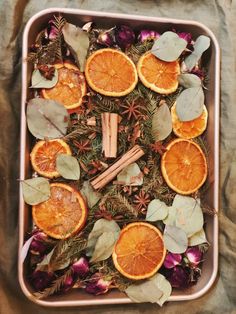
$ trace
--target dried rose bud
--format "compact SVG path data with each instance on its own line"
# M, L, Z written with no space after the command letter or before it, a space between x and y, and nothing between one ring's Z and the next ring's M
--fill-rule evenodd
M164 267L168 269L172 268L180 264L182 260L182 258L181 254L177 254L169 252L166 256L165 260L164 261Z
M36 291L41 291L48 287L55 278L54 274L52 273L36 270L36 272L35 270L31 276L31 282Z
M76 281L74 277L73 279L73 276L68 276L65 280L60 291L61 292L66 292L70 290L74 285L75 281Z
M188 260L192 266L197 266L202 260L202 253L198 247L199 246L194 246L196 247L191 247L187 249L185 253L184 253L187 258L188 258Z
M123 49L125 49L132 45L134 43L135 39L135 35L133 31L130 27L125 25L120 25L122 26L118 26L115 31L115 39L118 45L119 46Z
M90 280L87 284L85 290L87 292L91 294L97 295L104 294L108 291L110 284L111 286L111 281L108 281L103 279L101 274L99 273L95 273L95 274L91 276Z
M84 277L88 274L89 270L89 265L88 261L85 257L81 257L79 260L72 265L72 268L75 274L79 276L79 278L83 278Z
M191 73L196 75L202 80L203 80L205 76L204 71L199 68L200 67L195 66L191 71Z
M112 31L113 29L109 30L106 30L108 31L102 32L100 33L97 39L97 43L99 43L101 45L108 47L110 47L114 45L114 41Z
M149 30L143 29L145 30L141 30L138 37L138 40L142 43L149 40L154 40L160 37L160 34L157 32L153 30Z
M182 266L175 266L170 273L167 278L173 287L178 288L184 288L187 286L188 286L190 280L189 275L189 274L186 269L181 267Z
M35 233L32 241L30 245L30 252L33 254L38 255L42 255L46 252L47 248L44 241L47 237L48 236L44 233L39 231Z
M45 38L51 40L55 39L58 35L58 29L55 27L54 22L55 21L51 20L48 22L48 26L45 30Z
M192 36L191 33L184 32L181 32L177 33L179 37L183 39L189 44L190 44L192 40Z

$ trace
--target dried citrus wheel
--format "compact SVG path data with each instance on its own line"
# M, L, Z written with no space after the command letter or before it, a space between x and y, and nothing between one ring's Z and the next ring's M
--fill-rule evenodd
M142 222L136 222L130 224L123 228L117 241L112 255L113 261L116 268L120 273L126 277L131 279L138 280L148 278L155 274L162 265L166 254L166 250L164 246L163 238L161 232L157 228L152 225L148 223Z
M163 94L168 94L172 93L177 90L178 84L178 76L180 73L180 67L178 61L168 62L163 61L154 56L150 51L142 55L138 62L137 67L138 75L141 81L145 86L158 93Z
M86 93L86 84L84 76L75 65L74 65L67 62L63 64L55 64L54 66L58 71L58 80L57 84L53 87L49 89L42 89L41 94L46 99L51 99L57 101L65 106L66 109L73 109L78 107L82 104L83 98Z
M32 206L32 211L33 219L36 225L44 232L50 236L57 239L64 239L69 237L73 235L82 229L86 221L87 215L87 211L85 203L80 193L69 185L60 183L51 183L50 186L51 197L48 200L39 204Z
M173 127L173 131L175 135L181 138L190 139L194 138L202 134L205 130L207 126L207 122L208 114L205 104L203 107L203 113L197 118L191 121L180 121L177 115L176 110L176 104L174 104L171 109L172 123Z
M138 79L136 68L134 64L130 58L126 56L123 52L114 49L106 48L98 50L90 56L87 60L85 70L85 75L88 83L91 88L99 93L104 95L117 97L126 95L132 91L135 87L137 83Z
M194 142L190 140L184 139L175 139L168 144L166 148L167 150L163 155L161 161L161 170L164 178L169 187L178 193L186 195L190 194L198 190L202 186L206 179L207 175L207 165L206 158L204 154L199 145Z
M42 140L36 143L30 155L32 165L33 169L41 175L46 177L49 178L59 177L61 175L57 172L56 167L56 159L58 154L65 154L72 155L71 149L67 143L60 139L56 139L54 140L46 141Z

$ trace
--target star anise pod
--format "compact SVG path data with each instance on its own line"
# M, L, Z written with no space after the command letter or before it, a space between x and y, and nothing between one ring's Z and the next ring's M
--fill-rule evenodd
M88 140L79 140L81 141L74 140L73 143L78 150L79 153L82 154L83 154L91 150L92 149L90 145L90 141Z
M94 217L97 219L103 218L108 220L112 220L113 219L112 214L107 211L106 208L98 210L94 213Z
M126 103L120 105L120 107L124 109L122 113L122 115L127 115L127 119L130 120L132 117L136 119L137 120L145 119L146 117L145 112L146 110L144 106L139 102L137 98L136 98L131 101L132 102L126 101Z
M150 146L151 150L155 152L156 153L160 153L158 154L163 155L166 150L167 150L165 146L163 146L161 141L157 141L153 144L150 144Z
M40 65L39 64L38 69L42 76L48 80L52 80L54 76L55 72L55 68L53 66L49 67L48 65Z
M135 207L138 210L142 213L145 213L146 210L148 205L150 202L150 195L142 190L141 190L138 195L135 195L134 198L135 198L134 203L136 204Z

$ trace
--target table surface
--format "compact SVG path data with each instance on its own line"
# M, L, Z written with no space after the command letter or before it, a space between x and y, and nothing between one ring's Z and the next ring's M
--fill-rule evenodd
M0 134L0 187L1 191L0 204L0 314L57 313L105 313L120 314L157 313L172 314L176 313L207 314L236 313L236 274L235 270L236 260L236 141L236 73L235 69L236 43L236 21L236 0L155 0L112 0L63 0L59 2L55 0L0 0L0 120L2 127ZM103 306L97 308L63 309L50 309L40 307L30 302L22 293L17 280L18 214L18 210L19 147L20 111L21 77L21 62L22 32L25 24L32 15L43 9L58 6L63 7L144 15L197 20L203 23L213 31L219 41L221 49L221 133L220 153L221 163L220 169L221 181L221 205L219 210L220 230L219 242L220 246L220 261L218 278L210 291L198 300L165 304L161 309L158 305L146 304Z

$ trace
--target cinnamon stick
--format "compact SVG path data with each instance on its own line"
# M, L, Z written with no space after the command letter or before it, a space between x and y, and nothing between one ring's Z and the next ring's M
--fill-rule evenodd
M106 112L101 114L102 126L102 149L106 158L115 158L117 155L117 143L118 123L118 118L119 118L118 114Z
M127 166L134 162L144 155L144 152L139 145L135 145L134 147L127 152L116 162L108 168L102 173L97 177L90 182L93 187L93 188L97 190L102 188L108 183L116 177L119 172Z

